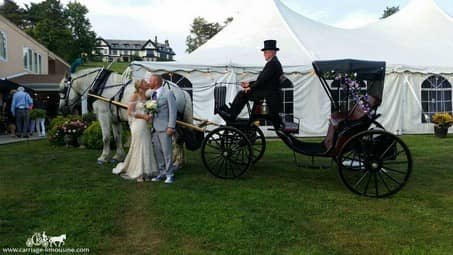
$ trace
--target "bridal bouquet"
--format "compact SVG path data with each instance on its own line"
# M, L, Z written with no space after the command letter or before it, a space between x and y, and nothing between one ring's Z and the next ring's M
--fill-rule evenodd
M145 111L147 114L151 116L158 111L158 107L157 102L158 101L150 99L146 101L144 105ZM148 124L148 128L152 128L152 122L151 122L149 123Z
M156 100L150 100L152 99L148 100L147 100L144 105L145 110L148 114L152 114L156 113L158 109L157 102Z

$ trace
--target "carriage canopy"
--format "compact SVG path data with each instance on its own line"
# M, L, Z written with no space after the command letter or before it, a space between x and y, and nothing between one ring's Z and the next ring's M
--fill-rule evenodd
M356 80L360 82L367 82L367 94L372 96L381 101L383 92L386 68L386 63L382 61L369 61L349 59L344 59L342 60L316 61L313 62L313 67L329 97L334 105L338 105L338 104L332 95L331 87L328 85L327 80L334 80L337 75L354 75Z

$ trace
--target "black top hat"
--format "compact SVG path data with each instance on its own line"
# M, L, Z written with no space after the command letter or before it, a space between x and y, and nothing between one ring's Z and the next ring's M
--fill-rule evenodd
M277 41L275 40L267 40L265 41L264 42L264 48L260 51L271 50L279 51L279 48L276 47Z

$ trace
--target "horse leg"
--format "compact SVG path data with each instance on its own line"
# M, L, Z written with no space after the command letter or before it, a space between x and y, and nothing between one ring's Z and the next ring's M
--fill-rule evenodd
M112 126L113 134L116 145L116 152L114 156L113 157L112 162L118 162L124 159L125 152L124 151L122 139L122 131L123 133L122 127L120 122L114 122Z
M173 139L173 163L177 170L183 167L185 162L185 157L184 142L179 142L180 139L176 136L178 136L177 134Z
M173 157L174 165L178 168L182 168L185 162L185 158L184 141L183 137L179 137L181 136L177 132L173 140L174 149L173 153ZM185 90L184 92L184 97L185 103L183 115L183 121L186 123L192 124L193 122L193 110L192 101L189 94Z
M98 118L101 128L102 132L103 146L103 150L101 155L97 160L98 164L103 164L107 161L111 151L110 150L110 140L111 136L110 132L111 128L111 119L110 115L106 112L101 112L99 113L98 114Z

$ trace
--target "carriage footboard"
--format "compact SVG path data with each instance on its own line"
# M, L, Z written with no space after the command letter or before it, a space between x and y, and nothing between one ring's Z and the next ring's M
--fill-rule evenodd
M323 142L304 142L295 137L294 135L286 133L282 131L278 130L277 134L282 140L286 145L294 151L298 153L310 156L328 156L326 155L328 151L325 146Z

